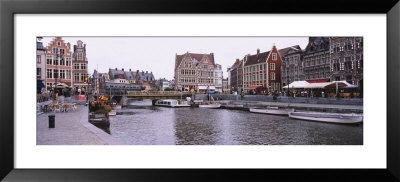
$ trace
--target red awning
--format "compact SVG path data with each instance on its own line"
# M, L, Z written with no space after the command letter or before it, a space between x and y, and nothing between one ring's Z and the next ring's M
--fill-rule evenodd
M261 89L265 89L265 87L263 86L252 86L245 88L245 90L250 90Z
M305 80L309 83L321 83L328 82L329 81L329 77L328 79L323 79L309 80Z

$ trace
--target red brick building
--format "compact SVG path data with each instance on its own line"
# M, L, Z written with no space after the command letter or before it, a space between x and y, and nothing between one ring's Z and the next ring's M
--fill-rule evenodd
M70 43L65 43L61 37L55 37L49 44L46 49L46 88L50 90L54 85L62 83L72 87L73 82L72 81L72 54L70 50Z
M243 70L244 74L243 79L244 77L244 89L254 86L263 86L269 91L281 91L281 73L280 69L281 69L282 60L281 53L286 52L288 48L277 50L275 44L270 51L260 53L260 49L257 49L257 53L254 55L246 55L244 58L244 66Z

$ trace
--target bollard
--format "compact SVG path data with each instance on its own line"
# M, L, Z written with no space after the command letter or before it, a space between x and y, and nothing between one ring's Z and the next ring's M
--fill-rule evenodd
M49 120L49 128L55 128L55 116L56 115L52 114L48 116Z

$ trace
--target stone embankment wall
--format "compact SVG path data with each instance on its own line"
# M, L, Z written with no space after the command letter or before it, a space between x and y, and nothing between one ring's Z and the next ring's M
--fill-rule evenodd
M316 97L312 98L302 97L285 97L281 96L277 98L276 102L293 103L317 104L323 104L344 105L363 105L363 99L361 98L320 98ZM258 95L246 95L243 97L239 95L221 95L215 94L217 95L212 95L215 101L216 100L221 100L242 101L254 101L271 102L275 102L272 96ZM207 95L203 94L199 95L196 95L195 98L197 100L207 100Z

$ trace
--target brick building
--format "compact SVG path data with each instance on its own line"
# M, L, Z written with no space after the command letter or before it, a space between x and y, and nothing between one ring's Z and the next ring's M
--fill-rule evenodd
M236 59L235 63L227 70L229 73L229 87L232 92L239 92L239 93L244 89L243 86L243 68L244 64L243 59Z
M175 83L175 87L178 91L180 89L188 91L192 88L196 91L203 91L207 89L211 90L215 90L214 75L215 68L214 55L213 53L208 54L204 54L192 53L187 52L187 53L180 55L176 54L175 62L174 77Z
M293 83L291 82L296 81L304 80L303 68L302 64L303 64L302 60L303 56L303 52L298 44L297 46L290 47L286 50L283 50L281 54L283 58L282 60L281 73L281 77L282 87L287 85L289 80L289 83Z
M72 65L73 81L73 87L76 91L80 89L82 91L86 91L88 87L88 83L85 83L85 77L88 77L88 60L86 56L86 44L83 44L82 40L77 40L77 45L74 45L74 50L72 58L72 62L73 66Z
M331 60L330 64L332 73L330 77L332 81L346 80L348 82L352 84L359 85L359 81L363 79L363 37L330 37L330 56Z
M72 54L70 50L70 43L65 43L61 37L55 37L49 44L46 49L46 85L47 89L51 90L55 84L64 84L68 86L73 86L72 75Z
M263 86L268 89L268 91L281 91L281 70L280 72L282 62L281 53L285 52L288 48L277 50L275 44L270 51L260 53L260 49L257 49L257 53L254 55L246 55L244 58L244 64L243 71L244 75L243 77L244 85L244 89L252 86Z
M309 37L309 41L307 46L304 51L303 58L303 68L304 80L310 81L315 80L320 80L327 81L331 78L330 61L330 41L329 37Z

